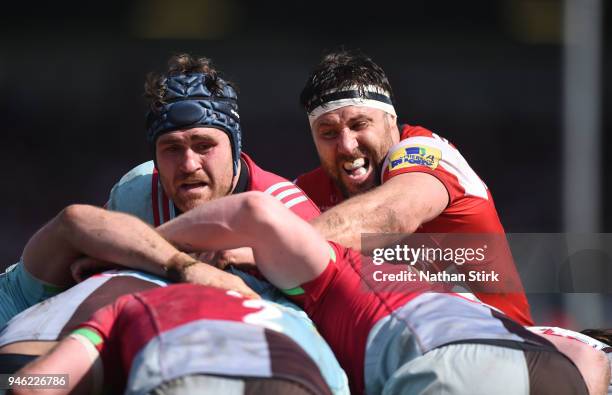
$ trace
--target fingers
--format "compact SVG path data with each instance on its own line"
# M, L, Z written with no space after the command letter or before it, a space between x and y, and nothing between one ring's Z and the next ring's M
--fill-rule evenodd
M260 296L256 293L239 277L229 273L220 270L201 262L198 262L185 268L182 274L183 280L187 282L219 288L219 289L235 291L250 299L260 299Z
M229 273L221 272L218 278L211 282L210 285L221 289L233 291L237 292L249 299L261 299L260 295L255 292L239 277Z
M210 261L214 266L222 270L226 269L227 267L231 265L235 267L246 268L251 268L255 267L254 256L251 248L245 247L233 249L217 251Z
M260 295L256 293L249 287L240 279L239 279L242 284L241 283L240 289L235 290L240 293L245 297L249 299L261 299Z

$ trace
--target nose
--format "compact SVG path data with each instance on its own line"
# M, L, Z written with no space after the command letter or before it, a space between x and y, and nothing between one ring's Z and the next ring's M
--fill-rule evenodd
M201 167L199 155L192 150L191 149L187 149L184 154L181 161L180 166L180 170L186 173L193 173L200 169Z
M353 153L359 145L355 134L348 130L343 130L339 137L338 142L338 152L347 155L352 155Z

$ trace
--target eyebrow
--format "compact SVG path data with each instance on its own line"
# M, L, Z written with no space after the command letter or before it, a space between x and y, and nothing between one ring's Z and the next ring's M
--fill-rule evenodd
M214 143L217 140L212 137L207 135L192 135L190 139L192 141L200 142L201 141Z
M181 142L183 139L175 137L169 136L171 137L160 137L158 140L158 144L161 145L165 145Z
M184 141L191 142L207 142L214 143L216 140L209 136L193 135L187 140L183 138L172 136L164 136L162 140L160 137L158 144L163 145L178 143L183 143Z
M349 123L364 119L370 121L374 119L366 114L360 113L352 117L347 120L347 123ZM317 127L326 126L333 126L341 122L339 122L328 120L330 121L328 121L324 119L320 121L319 120Z
M356 121L366 119L364 120L372 121L373 119L372 117L362 113L360 113L348 119L347 123L354 122Z

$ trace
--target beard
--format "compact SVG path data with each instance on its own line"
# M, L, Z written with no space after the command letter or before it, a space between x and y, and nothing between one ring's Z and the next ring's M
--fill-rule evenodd
M323 169L332 180L346 199L366 192L381 184L381 171L384 160L393 144L393 140L389 132L379 147L371 147L365 146L357 147L350 155L340 154L336 157L335 162L325 161L320 157L321 166ZM344 162L352 162L358 158L365 158L367 168L365 172L370 172L369 176L360 183L351 183L348 178L347 173L344 167Z
M222 174L213 180L207 176L201 175L184 175L179 178L179 182L174 184L172 188L165 188L165 180L160 172L160 177L163 188L168 197L180 211L184 213L210 201L229 195L233 189L233 178L232 173L228 172L227 174ZM200 191L187 192L181 189L179 183L196 183L200 181L205 184Z
M337 156L335 162L325 161L320 157L321 166L326 173L338 188L344 197L347 198L369 191L380 184L380 167L384 159L383 155L377 152L372 152L371 150L358 147L349 155L343 154ZM359 158L365 158L365 162L366 172L370 173L365 180L359 183L350 182L346 171L344 168L344 162L352 162Z

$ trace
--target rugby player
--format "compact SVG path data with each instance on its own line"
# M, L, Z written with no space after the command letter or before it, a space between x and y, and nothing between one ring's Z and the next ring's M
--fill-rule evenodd
M33 235L25 246L20 262L6 270L0 279L0 328L4 325L10 318L29 307L75 284L70 267L76 262L86 256L100 261L146 271L161 276L168 276L183 280L233 289L253 297L258 296L238 277L198 261L179 251L160 237L146 224L134 217L123 213L111 212L91 206L81 205L72 205L63 210Z
M182 284L126 295L75 325L74 318L62 325L71 328L64 340L44 357L15 375L58 373L68 374L68 386L57 393L70 393L76 387L76 393L92 394L101 391L103 382L108 393L149 393L161 386L159 393L201 393L203 387L210 393L238 394L249 393L284 394L348 394L348 385L345 376L330 350L301 311L269 301L246 299L239 294L210 287L190 284ZM40 337L40 333L27 326L26 316L40 321L40 315L25 314L20 323L20 329ZM43 323L45 337L59 339L53 326ZM65 312L53 298L44 303L54 303L56 311L65 316ZM24 337L18 328L6 336Z
M261 169L241 150L242 135L239 118L236 92L232 85L220 78L208 59L183 54L170 58L167 72L162 75L149 75L144 88L150 105L147 120L147 138L155 159L137 167L125 175L113 188L106 206L110 210L126 212L156 226L198 205L225 195L254 190L263 191L275 197L299 216L308 220L318 215L319 211L300 189L286 179ZM19 312L59 292L75 283L67 266L72 260L41 257L29 258L25 250L22 259L0 276L0 325ZM244 284L237 283L235 278L207 268L198 269L199 281L213 285L229 282L230 288L243 288ZM99 271L105 266L98 260L81 260L76 267L77 272ZM231 261L252 261L252 253L247 249L239 249L231 253ZM163 276L163 265L155 267L139 268ZM226 255L223 250L208 258L212 261L223 260ZM114 263L133 265L133 263L115 259ZM56 221L62 222L63 214ZM242 272L232 271L242 276Z
M261 191L275 197L303 219L309 220L319 215L319 210L303 192L288 180L258 167L248 155L241 151L242 134L236 92L232 84L220 78L219 73L207 58L195 58L187 53L171 57L168 63L168 69L163 75L150 75L145 84L145 90L150 110L147 117L147 136L154 160L141 164L124 175L111 191L106 208L129 213L152 225L157 226L199 205L223 196L249 191ZM221 251L211 258L214 262L227 263L252 262L252 254L247 248L229 253Z
M482 240L494 240L496 247L488 250L489 260L479 268L498 274L503 283L481 282L470 288L481 300L500 309L522 324L532 324L528 304L499 220L490 191L455 147L444 138L420 126L398 125L391 86L382 68L365 55L346 52L334 52L325 56L310 75L300 97L300 103L307 112L313 139L321 162L320 167L297 178L296 183L318 206L324 213L311 222L325 238L355 249L361 249L361 234L409 233L474 235L472 243ZM457 265L456 269L463 274L470 269L470 265Z
M62 267L85 254L101 259L162 274L173 271L180 272L184 280L240 291L252 301L261 296L267 300L263 305L266 309L250 316L245 322L271 329L282 334L280 344L266 343L268 336L245 340L246 332L226 333L228 327L219 327L214 336L219 348L212 349L210 344L197 340L193 346L185 342L178 353L186 362L177 364L177 377L191 372L221 374L240 376L277 378L309 383L319 389L318 376L323 378L324 388L310 393L348 393L347 379L332 353L303 311L285 299L279 291L269 284L253 278L249 281L257 293L248 288L240 278L224 272L219 276L206 275L219 270L179 252L148 225L133 216L82 205L68 207L33 237L23 253L27 263L34 262L31 257L47 257L46 261L57 267ZM92 313L123 295L167 285L167 279L144 273L124 270L95 275L64 292L31 307L12 318L0 333L0 371L10 374L34 357L48 352L55 343L70 333L81 323L91 317ZM175 301L170 297L179 296L180 291L167 292L160 297L166 304L162 307L148 306L170 320L182 318L181 325L199 319L237 319L231 312L238 294L228 299L223 292L209 291L202 293L203 286ZM110 358L123 356L122 349L142 333L142 324L130 337L126 335L129 331L119 331L128 342L110 351ZM196 367L189 365L193 360L193 355L206 346L215 356L206 353L207 359ZM253 348L263 350L258 359L246 364L244 356L236 354L236 350L244 352ZM189 327L190 335L206 337L206 328ZM149 368L159 360L148 355L139 361ZM167 375L157 374L149 376L155 386ZM200 315L194 317L187 314L200 306ZM70 354L65 361L79 361L78 356ZM261 366L277 366L284 365L277 369L261 370ZM222 345L235 344L236 348L223 349ZM217 313L226 309L229 315L225 317ZM75 376L70 378L75 386L79 380ZM87 384L83 393L93 393ZM106 315L100 322L111 323ZM150 322L147 315L139 319ZM210 372L210 365L216 365L216 369ZM131 364L131 356L124 363ZM128 368L124 372L137 372ZM223 283L216 281L227 277ZM256 303L248 306L261 306Z
M198 207L157 228L162 235L183 250L192 251L227 249L246 245L253 249L258 268L265 277L304 308L329 344L348 375L352 393L469 394L587 394L588 390L584 380L573 362L557 350L553 344L489 306L448 291L442 284L388 282L383 285L372 280L372 271L378 268L355 251L324 239L314 228L288 210L274 198L258 192L251 192L216 200Z
M74 330L77 325L91 317L95 311L104 306L111 303L120 296L167 284L167 280L143 272L125 271L109 271L92 276L71 288L31 307L13 317L0 331L0 374L13 374L28 362L49 351L56 343Z

